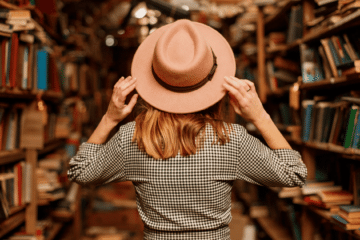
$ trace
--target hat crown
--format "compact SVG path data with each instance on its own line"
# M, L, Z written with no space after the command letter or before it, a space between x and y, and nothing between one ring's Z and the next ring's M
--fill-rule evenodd
M179 20L158 39L155 47L152 64L154 72L162 81L171 86L178 87L186 87L195 85L205 79L213 67L213 59L212 50L195 26L188 20Z

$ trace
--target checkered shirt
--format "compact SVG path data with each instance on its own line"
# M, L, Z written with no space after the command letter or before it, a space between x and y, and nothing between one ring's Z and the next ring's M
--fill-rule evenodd
M145 239L164 239L168 240L183 239L225 240L230 238L230 231L228 225L231 220L231 192L234 179L239 179L263 186L302 186L306 178L307 170L298 151L286 149L271 150L258 139L247 133L246 129L240 125L233 124L233 130L230 136L230 141L224 145L212 144L214 135L211 125L206 127L206 139L203 148L193 155L184 157L178 154L176 157L165 160L156 160L138 149L137 144L132 141L135 126L135 122L131 122L120 127L119 131L105 144L82 143L77 154L71 159L68 174L69 179L83 185L92 184L98 185L118 181L132 181L135 188L138 211L145 226L144 233Z

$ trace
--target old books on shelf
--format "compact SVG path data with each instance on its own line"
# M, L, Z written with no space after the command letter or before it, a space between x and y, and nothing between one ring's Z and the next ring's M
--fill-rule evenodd
M360 227L360 208L359 206L351 205L342 205L341 207L340 205L340 210L337 215L332 216L336 223L343 227L347 230L352 230L359 229Z

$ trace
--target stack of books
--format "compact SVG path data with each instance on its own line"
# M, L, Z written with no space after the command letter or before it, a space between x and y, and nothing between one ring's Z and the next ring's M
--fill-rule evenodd
M349 230L355 230L360 228L360 206L350 205L342 205L341 207L340 205L340 210L338 214L332 215L333 220L339 225L343 227L344 229Z
M304 201L309 205L328 210L331 212L338 212L341 205L350 205L354 198L353 194L347 191L343 190L341 186L334 185L334 182L330 181L324 182L310 182L306 183L302 189L302 193L304 196Z

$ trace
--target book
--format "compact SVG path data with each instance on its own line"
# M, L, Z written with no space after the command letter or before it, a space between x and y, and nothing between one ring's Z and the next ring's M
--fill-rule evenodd
M311 118L312 120L313 109L315 102L314 100L303 100L302 102L302 106L304 110L303 113L303 124L302 139L305 143L306 142L310 140Z
M315 195L310 195L308 196L304 196L303 201L309 205L324 209L335 209L339 211L340 207L339 207L340 205L349 204L352 202L348 200L335 202L323 202L319 196Z
M342 35L345 42L344 46L346 47L349 54L349 55L353 61L358 60L360 57L358 53L355 49L350 40L347 33L345 33Z
M317 194L322 191L338 191L342 190L342 186L340 185L332 185L314 186L306 186L304 185L301 190L302 190L302 194L305 195ZM329 183L331 183L330 181Z
M349 223L352 224L360 224L360 217L354 218L350 218L345 214L341 211L339 210L337 214L344 219ZM340 210L341 205L339 208Z
M37 89L40 90L47 90L48 88L48 57L49 59L48 52L44 49L38 49L36 55L37 53Z
M355 126L356 124L355 119L357 119L356 115L357 115L359 110L359 106L355 105L354 104L351 108L349 117L347 125L346 135L345 140L343 144L343 145L345 148L349 148L352 144L352 138L353 140Z
M338 77L341 75L341 71L337 69L337 65L334 56L330 47L329 41L332 41L328 38L324 38L326 39L321 39L320 41L324 49L326 57L327 57L328 61L329 64L332 72L332 74L334 77Z
M294 5L296 6L292 6L290 12L290 16L288 29L287 36L287 43L289 44L302 37L303 26L302 17L302 6L300 5Z
M7 199L6 198L5 192L2 184L0 184L0 220L4 220L8 218L9 217L10 207Z
M354 197L352 193L349 192L344 190L339 190L341 191L321 191L317 193L320 197L323 202L335 202L349 200L347 201L352 201Z
M17 65L18 61L18 54L19 44L18 33L13 32L11 38L11 48L10 52L11 52L10 58L9 69L9 85L11 88L15 88L16 86L16 76L18 69Z
M320 57L316 49L308 46L304 44L300 44L300 54L302 73L302 80L304 83L315 82L321 80L325 78L322 68L322 64L320 61Z
M360 206L352 205L344 205L340 206L340 212L345 216L348 218L360 218Z
M360 228L360 224L352 224L347 221L339 215L337 214L335 214L331 216L335 221L335 222L341 226L346 230L355 230Z

